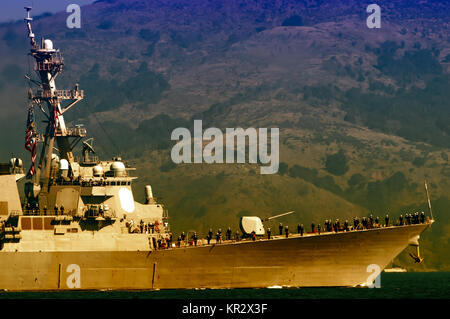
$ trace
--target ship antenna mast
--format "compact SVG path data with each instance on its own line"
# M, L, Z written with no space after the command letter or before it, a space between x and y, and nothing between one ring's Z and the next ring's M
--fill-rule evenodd
M29 39L30 37L30 43L33 49L35 49L37 46L35 41L35 37L31 27L31 21L34 19L30 17L30 12L32 9L32 7L24 7L27 13L27 17L23 20L25 20L27 24L28 34Z
M33 192L29 195L35 199L38 195L44 197L50 186L50 178L51 164L55 140L57 142L60 158L65 159L70 163L74 163L74 157L72 151L75 146L82 138L86 136L86 130L80 127L72 128L68 128L65 123L63 114L84 98L84 90L79 90L78 83L73 90L57 90L55 80L58 75L62 72L64 61L59 50L53 48L53 42L49 39L42 38L41 44L36 43L34 34L32 30L31 22L33 19L30 14L32 7L24 7L27 14L25 20L30 41L31 49L29 54L34 58L34 69L41 81L31 81L39 86L37 92L29 94L32 105L37 105L48 119L48 123L43 138L43 145L39 162L34 178ZM42 184L44 186L41 193L41 173L45 157L45 167ZM62 107L61 102L65 100L70 100L69 105ZM43 109L42 104L47 105L47 112ZM69 138L75 138L75 141L70 141Z

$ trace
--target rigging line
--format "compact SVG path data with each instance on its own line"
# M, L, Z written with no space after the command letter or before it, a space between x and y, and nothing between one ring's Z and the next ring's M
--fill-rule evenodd
M30 62L30 58L29 55L27 59L28 65L28 74L30 78L30 79L30 80L26 81L28 82L29 88L31 88L31 83L30 85L31 75L31 69Z
M114 141L108 133L104 127L99 120L95 112L92 113L95 119L100 127L104 133L115 149L117 155L120 155L120 152L118 147L115 143ZM86 101L86 105L87 103L87 99L85 99Z
M115 149L117 153L117 155L120 155L120 151L118 147L113 140L101 123L98 118L96 114L97 113L93 113L94 117L96 120L100 127L103 131Z

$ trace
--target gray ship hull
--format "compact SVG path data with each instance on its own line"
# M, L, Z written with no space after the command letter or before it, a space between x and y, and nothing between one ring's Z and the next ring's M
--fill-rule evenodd
M147 251L77 251L7 252L0 252L0 289L15 291L33 290L102 289L177 289L202 288L251 288L277 286L304 287L331 286L352 286L365 285L370 275L375 279L369 265L377 265L380 271L420 235L430 224L413 225L317 235L281 237L269 240L244 241L214 245Z

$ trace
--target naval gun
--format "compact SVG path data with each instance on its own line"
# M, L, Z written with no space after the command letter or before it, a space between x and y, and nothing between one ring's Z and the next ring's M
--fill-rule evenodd
M287 215L294 213L294 211L289 211L291 212L288 212L273 216L261 219L260 217L256 216L245 216L241 217L240 224L241 231L243 232L244 236L250 236L252 232L255 232L255 235L259 235L261 236L265 234L265 231L263 223L270 220Z

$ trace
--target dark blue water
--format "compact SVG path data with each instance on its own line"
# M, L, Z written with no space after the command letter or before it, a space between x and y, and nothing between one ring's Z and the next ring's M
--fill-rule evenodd
M73 299L96 298L109 299L113 298L128 299L410 299L417 299L428 298L435 299L450 298L450 273L445 272L435 272L431 273L381 273L381 288L296 288L274 289L217 289L195 290L172 290L150 291L79 291L57 292L0 292L0 298L13 298L18 299L31 298Z

